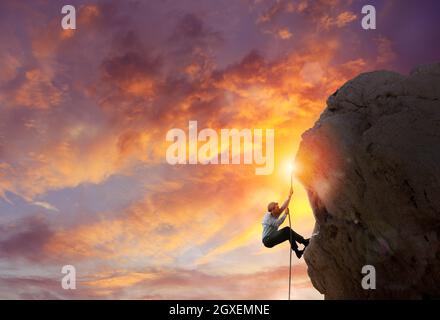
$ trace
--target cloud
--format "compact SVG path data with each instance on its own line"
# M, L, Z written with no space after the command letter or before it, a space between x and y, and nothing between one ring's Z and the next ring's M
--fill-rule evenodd
M276 1L273 5L268 8L258 19L257 22L260 23L266 23L272 21L283 12L287 9L292 8L287 6L286 5L286 1Z
M202 245L211 237L221 231L227 221L234 218L229 215L221 215L222 211L230 210L241 202L247 192L239 189L238 185L243 185L239 177L231 177L229 182L237 184L237 188L220 192L216 191L218 181L215 174L211 174L212 180L203 179L206 173L196 172L192 169L185 173L185 185L176 184L174 189L151 189L152 193L138 202L132 204L112 217L107 217L103 214L102 218L88 219L87 223L80 223L75 227L71 227L67 230L58 230L47 242L45 246L48 255L58 254L66 259L74 259L78 260L100 258L109 260L116 259L140 257L154 258L157 262L162 261L170 261L181 255L185 249ZM199 199L195 205L188 204L189 194L181 192L198 192ZM224 196L229 196L230 200L226 205L222 200ZM227 175L229 169L222 174ZM179 174L179 180L184 178Z
M161 63L158 57L151 58L145 53L141 55L140 52L127 52L119 56L113 57L103 61L102 65L103 81L114 84L121 94L127 94L135 97L140 96L146 98L154 96L156 82L155 77L157 76Z
M396 56L396 54L393 49L393 43L387 37L380 35L374 40L377 44L377 63L380 65L385 65L390 62L394 60Z
M74 261L79 265L95 264L116 266L144 264L165 267L175 263L209 268L225 260L234 261L236 253L245 248L255 248L255 239L259 239L261 210L283 185L270 183L269 177L255 177L251 167L171 167L163 164L166 131L173 127L186 127L189 119L197 119L201 127L223 128L244 127L277 128L277 145L296 143L288 137L310 125L322 108L328 92L333 92L337 86L363 68L363 64L354 60L334 67L331 63L340 43L332 38L326 41L313 39L301 50L293 51L277 60L271 60L255 49L224 68L215 68L215 57L209 50L222 44L221 36L205 25L202 19L194 15L184 15L176 23L182 30L171 28L170 41L161 52L150 50L151 44L146 43L130 25L116 34L104 54L97 59L88 60L95 48L83 47L81 54L96 76L89 78L85 69L77 75L87 79L84 83L69 83L71 99L82 103L70 103L18 116L15 109L2 117L14 120L14 133L5 138L9 146L18 138L22 145L7 150L3 172L9 183L5 188L32 199L53 190L71 188L86 183L100 185L113 175L129 175L145 182L145 194L139 201L88 217L79 214L74 223L61 223L41 238L34 256L25 249L20 256L20 247L27 247L22 241L6 242L16 258L38 259L43 264L58 261ZM151 280L139 272L88 280L89 287L100 287L98 295L109 296L108 287L115 286L115 291L122 290L124 281L133 285ZM309 61L319 61L323 73L312 81L305 81L304 67ZM62 52L69 41L80 43L82 35L76 35L63 41L51 54ZM137 173L136 167L153 168L157 175ZM158 288L155 297L169 296L168 289ZM185 296L203 296L202 292L192 294L182 289ZM98 271L85 267L92 276ZM224 291L219 297L231 291Z
M278 35L281 39L286 40L291 38L292 36L292 34L288 28L282 28L278 30Z
M360 73L399 61L398 44L387 32L367 39L355 27L356 11L352 1L248 1L226 6L221 2L140 2L134 5L119 1L93 2L78 8L78 30L66 32L59 29L59 7L49 1L33 6L8 1L0 3L0 102L2 109L0 116L0 204L13 211L5 195L8 190L34 203L23 213L6 214L2 222L0 240L0 263L8 262L18 271L7 277L3 275L0 282L14 289L7 296L37 298L96 297L279 298L285 296L286 269L273 267L285 263L284 252L261 250L260 219L268 202L282 195L291 180L278 170L268 177L256 177L252 166L170 166L165 163L166 133L171 128L186 128L189 120L197 120L201 128L276 128L276 168L293 156L302 132L312 126L325 106L326 98L347 80ZM83 271L80 275L84 288L71 296L59 291L59 262L75 263ZM309 232L313 222L305 193L296 185L299 194L294 203L301 232ZM304 296L313 296L304 271L299 271ZM31 263L39 265L40 273L30 274ZM60 212L55 215L40 216L43 209ZM105 193L105 199L93 196L98 189ZM122 177L129 183L113 182ZM256 270L263 265L267 271Z
M5 162L9 167L1 172L9 182L3 186L1 192L9 190L28 198L33 198L51 190L75 187L83 183L102 183L114 174L125 173L139 163L153 166L162 161L166 145L162 139L169 128L184 125L192 118L207 126L276 127L288 131L290 126L279 126L287 118L313 118L321 108L327 92L333 92L337 85L356 71L329 78L339 71L329 65L336 52L338 40L310 40L302 50L289 52L285 57L270 62L259 50L252 51L239 61L223 68L215 68L219 53L227 47L226 39L202 14L177 12L167 27L168 36L160 40L144 30L145 20L134 13L129 20L127 13L130 9L116 2L106 4L91 4L79 8L84 30L66 38L53 31L31 32L33 65L23 69L24 58L15 63L15 70L9 70L7 80L28 69L29 83L38 82L35 90L23 90L22 101L26 96L35 110L23 111L11 110L2 115L2 122L11 124L4 129ZM298 76L303 65L310 60L321 61L323 69L332 69L312 87ZM281 12L318 15L322 12L312 3L304 1L293 7L284 2L278 2L268 11L274 17ZM278 35L285 39L290 38L289 26L282 26ZM5 96L12 95L20 96L13 90L3 90ZM40 19L55 23L56 18L49 16ZM19 139L20 146L12 146Z
M197 263L202 264L206 263L215 259L219 255L229 252L236 249L247 245L250 241L260 237L261 233L261 227L258 223L257 225L253 225L245 230L241 232L236 236L220 245L215 247L212 251L210 251L204 255L199 259L198 259Z
M35 201L31 203L34 205L39 206L46 209L47 210L54 211L58 212L59 210L55 207L49 203L48 202L40 201Z
M11 87L9 93L0 95L0 102L10 107L22 107L40 109L45 110L57 106L61 103L66 87L53 85L53 76L48 72L37 68L25 70L14 78L15 87ZM16 70L19 69L17 65Z
M340 13L336 18L335 25L340 28L345 26L349 23L357 19L357 17L355 13L348 11L347 11Z
M44 247L47 242L52 237L53 232L45 219L37 216L33 216L12 222L8 224L4 224L0 226L1 235L0 238L0 258L9 260L20 259L24 259L35 262L43 261L48 258L44 253Z
M244 274L237 273L225 274L211 274L194 270L173 270L163 272L159 277L155 277L150 280L143 281L138 285L149 288L149 294L164 299L225 299L225 297L234 297L234 299L282 299L287 296L286 278L288 275L288 268L283 267L266 270L261 270L254 273ZM293 287L298 291L296 297L300 297L302 292L306 292L311 289L309 280L304 281L307 277L305 270L303 266L294 267ZM310 294L310 298L319 298L319 295ZM172 292L165 288L173 288ZM264 290L260 285L264 283Z
M12 299L76 299L80 298L95 299L109 298L114 299L223 299L231 297L237 299L284 299L287 295L286 277L288 276L288 268L281 267L244 274L239 273L221 274L213 274L197 270L187 269L146 269L133 271L125 270L98 273L92 276L77 278L77 290L63 290L60 285L61 273L57 277L37 276L20 277L6 276L0 277L0 286L6 286L10 288L9 292L0 294L3 298ZM319 299L323 298L318 294L314 293L306 274L304 264L293 267L294 276L293 281L293 298L304 298ZM265 283L264 289L260 288L262 283Z

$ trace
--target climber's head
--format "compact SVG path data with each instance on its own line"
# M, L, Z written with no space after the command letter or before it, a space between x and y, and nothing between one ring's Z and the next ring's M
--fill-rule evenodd
M268 211L275 217L279 216L280 214L280 210L279 206L277 202L272 202L268 204Z

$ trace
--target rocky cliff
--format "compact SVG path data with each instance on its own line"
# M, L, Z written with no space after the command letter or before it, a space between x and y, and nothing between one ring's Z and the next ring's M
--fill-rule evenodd
M440 64L417 67L408 77L387 70L362 74L347 83L328 98L326 108L312 129L305 132L297 155L297 162L300 166L299 177L309 194L309 199L316 219L315 234L305 254L309 275L314 285L327 299L440 298ZM376 289L365 290L360 284L364 275L360 272L365 265L375 266L376 274Z

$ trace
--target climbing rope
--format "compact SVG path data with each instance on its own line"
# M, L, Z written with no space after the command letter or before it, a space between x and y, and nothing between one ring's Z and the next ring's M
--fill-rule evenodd
M290 253L289 262L289 285L288 296L288 300L290 300L291 292L291 278L292 260L292 251L291 247L292 239L292 234L290 230L289 230L290 238L290 244L289 249ZM288 215L289 224L289 228L291 229L291 224L290 211Z
M290 210L291 209L287 208L289 215L288 213L289 229L290 242L289 249L290 254L289 257L289 285L288 296L288 300L290 300L291 294L291 279L292 261L292 250L291 248L292 240L291 223ZM293 184L293 169L291 172L290 187L291 191L292 190Z

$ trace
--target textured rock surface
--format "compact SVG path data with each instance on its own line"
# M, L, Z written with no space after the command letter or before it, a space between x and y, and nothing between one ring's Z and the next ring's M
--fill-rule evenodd
M297 161L301 166L299 177L309 193L309 197L316 219L315 232L319 232L312 240L305 254L309 275L314 285L327 299L368 298L374 299L389 298L440 298L440 64L418 67L408 76L386 71L380 71L362 74L350 81L328 98L327 107L313 128L305 132L297 156ZM376 267L376 290L363 290L361 284L362 277L361 268L367 264Z

